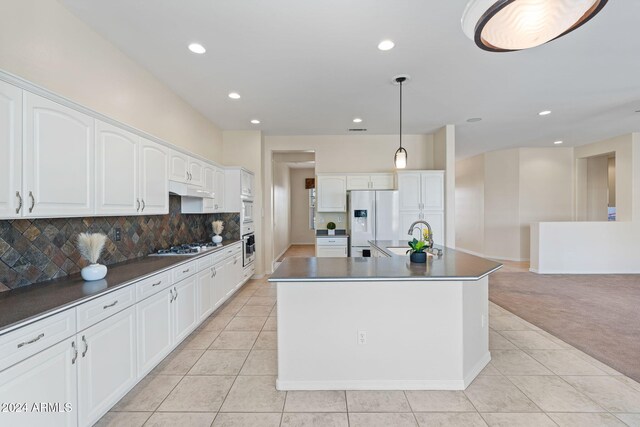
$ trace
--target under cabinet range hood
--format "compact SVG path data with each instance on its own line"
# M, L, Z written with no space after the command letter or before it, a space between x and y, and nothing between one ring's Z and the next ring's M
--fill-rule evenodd
M214 193L206 190L202 188L175 181L169 181L169 193L185 197L200 198L214 198Z

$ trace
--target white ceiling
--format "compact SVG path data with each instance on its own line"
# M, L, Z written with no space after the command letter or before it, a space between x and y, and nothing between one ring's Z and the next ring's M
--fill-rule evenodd
M553 146L552 142L561 138L568 145L577 145L640 129L640 59L640 0L611 1L598 16L578 30L554 42L528 51L498 54L481 51L463 33L459 22L467 0L133 0L61 0L70 10L156 76L224 130L261 129L266 135L307 134L344 134L351 127L366 127L371 134L396 134L398 127L398 87L391 84L392 77L405 72L413 78L405 88L404 133L429 133L447 123L456 124L458 158L465 157L489 150L523 146ZM193 55L186 46L195 40L207 47L206 55ZM386 37L395 41L396 48L384 53L377 49L378 42ZM226 96L233 90L243 97L235 102ZM538 117L538 111L552 109L551 116ZM470 117L483 117L480 123L466 123ZM364 123L352 124L353 117L363 117ZM263 122L256 126L248 122L255 117Z

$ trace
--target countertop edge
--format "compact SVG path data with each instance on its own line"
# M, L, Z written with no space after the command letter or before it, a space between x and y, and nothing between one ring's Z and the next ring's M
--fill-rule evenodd
M15 330L64 311L70 309L121 289L132 284L172 269L176 267L192 261L215 253L222 249L242 241L238 239L226 245L194 255L185 255L186 259L177 259L175 263L150 273L143 275L101 291L95 294L78 299L64 305L48 310L37 315L26 318L17 322L12 323L0 328L0 336L4 335ZM139 259L143 259L154 255L151 254Z

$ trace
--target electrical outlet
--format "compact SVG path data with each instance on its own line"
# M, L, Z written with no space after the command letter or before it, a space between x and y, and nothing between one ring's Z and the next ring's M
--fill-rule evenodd
M367 342L367 332L365 331L358 331L357 334L357 340L359 345L365 345Z
M338 223L342 223L343 219L343 218L342 216L338 216L337 221Z
M486 324L486 316L483 314L481 317L481 324L482 328L485 328Z
M121 230L120 228L116 228L115 230L115 234L114 239L116 241L121 241Z

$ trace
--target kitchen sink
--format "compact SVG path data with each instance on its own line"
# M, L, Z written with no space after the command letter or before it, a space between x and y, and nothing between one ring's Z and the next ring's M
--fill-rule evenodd
M406 247L387 247L385 248L387 251L397 255L409 256L408 252L406 251L410 249L407 245ZM434 255L429 252L425 251L429 257L434 257L432 256Z

